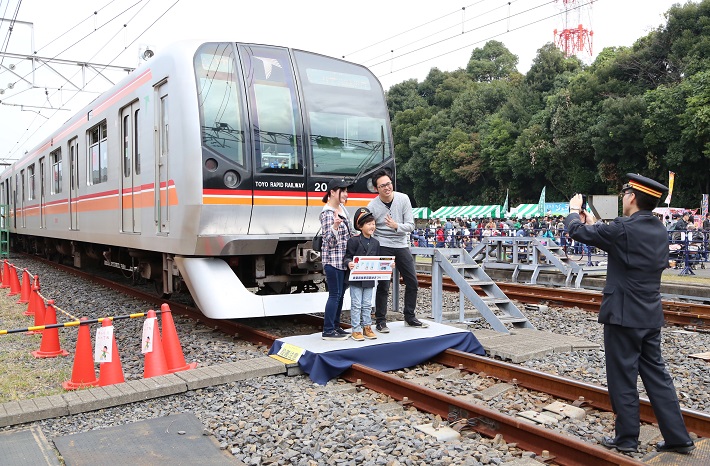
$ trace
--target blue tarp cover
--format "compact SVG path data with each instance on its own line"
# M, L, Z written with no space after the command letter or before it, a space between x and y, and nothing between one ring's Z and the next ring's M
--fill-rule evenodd
M427 321L431 327L424 329L405 327L403 322L387 323L391 330L389 334L377 333L378 339L359 342L350 339L342 341L323 341L320 333L316 334L288 337L277 340L270 349L269 354L277 354L283 345L287 343L305 350L298 362L303 371L307 373L314 382L323 385L348 369L352 364L357 363L382 371L396 370L421 364L447 349L454 349L475 354L484 355L485 351L472 332L445 325Z

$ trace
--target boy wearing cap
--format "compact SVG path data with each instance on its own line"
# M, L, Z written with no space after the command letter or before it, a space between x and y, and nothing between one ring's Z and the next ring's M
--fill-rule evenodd
M371 319L372 299L375 280L370 281L350 281L352 339L358 341L377 338L371 327L372 323ZM366 208L358 208L353 217L354 229L361 231L360 235L351 237L348 241L343 263L351 271L356 265L352 258L356 256L380 256L380 242L372 236L376 228L376 222L372 213Z
M615 437L604 437L601 442L603 446L625 452L637 452L640 429L637 380L640 375L650 399L664 440L655 445L657 450L687 453L696 448L685 427L673 381L667 371L661 352L661 328L664 324L660 290L661 275L668 263L668 245L667 232L663 224L652 212L668 188L653 180L637 174L627 174L629 182L623 186L621 194L624 217L618 217L608 224L596 223L593 214L581 211L582 197L579 193L570 200L570 213L564 221L571 237L580 242L598 247L608 253L607 277L598 319L604 326L604 340L608 390L615 416Z

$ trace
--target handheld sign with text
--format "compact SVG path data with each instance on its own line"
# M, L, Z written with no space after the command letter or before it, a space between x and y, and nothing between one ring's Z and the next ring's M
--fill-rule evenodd
M392 273L392 265L394 261L394 256L356 256L353 258L354 268L350 272L349 281L390 280Z

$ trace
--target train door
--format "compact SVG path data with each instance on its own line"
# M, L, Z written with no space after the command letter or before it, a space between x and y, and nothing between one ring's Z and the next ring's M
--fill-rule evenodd
M45 197L45 175L46 171L45 166L46 158L42 157L39 161L39 213L40 217L39 226L41 228L46 228L45 207L46 198Z
M78 230L78 202L79 180L79 173L78 138L73 138L69 143L70 175L69 209L70 211L70 230Z
M169 171L169 122L168 113L169 109L168 104L168 85L166 79L155 86L155 101L157 106L155 114L155 127L157 131L156 137L155 158L156 169L155 204L155 211L156 233L161 234L169 234L169 197L168 193Z
M303 161L302 120L290 58L287 49L263 46L239 45L239 52L246 84L248 105L253 136L253 207L249 234L302 233L306 210L306 175Z
M20 173L20 205L21 225L22 229L26 227L25 203L26 195L26 183L25 174L26 176L25 170L21 170Z
M121 194L122 232L133 233L140 233L141 188L140 183L140 157L138 149L138 131L139 101L137 101L121 110L121 135L122 139L121 178Z
M20 184L19 181L19 174L15 174L15 179L13 193L13 204L12 208L13 214L13 227L17 229L18 225L18 192Z

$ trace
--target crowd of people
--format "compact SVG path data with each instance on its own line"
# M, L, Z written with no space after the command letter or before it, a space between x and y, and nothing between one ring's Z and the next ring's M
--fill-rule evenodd
M506 236L549 238L551 242L562 247L565 254L577 254L584 255L594 252L594 248L586 245L570 237L563 221L563 216L548 215L527 219L519 219L514 216L507 218L464 218L430 219L423 227L414 229L410 236L410 244L415 247L464 248L470 252L475 245L487 237ZM710 238L710 213L706 214L702 223L696 222L690 211L671 217L666 217L664 223L669 233L669 245L680 245L680 247L671 247L671 253L675 249L684 252L688 250L695 260L708 261L708 242ZM683 244L687 241L689 246L684 249Z
M562 216L549 215L528 219L519 219L512 217L507 219L485 218L465 218L431 219L425 227L413 230L411 237L412 246L447 248L464 248L470 251L476 243L481 242L484 238L498 236L539 237L548 238L556 244L579 253L583 253L583 245L570 239L565 229Z

